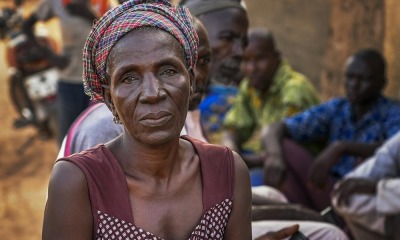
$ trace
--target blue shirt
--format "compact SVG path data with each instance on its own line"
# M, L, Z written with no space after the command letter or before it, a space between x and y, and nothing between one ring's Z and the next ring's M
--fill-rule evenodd
M286 127L291 138L299 142L314 142L324 140L329 144L339 140L360 142L361 143L371 143L382 142L392 136L400 130L400 103L382 96L377 99L375 104L359 121L355 122L350 102L345 98L335 98L325 103L311 108L290 118L284 120ZM356 158L351 156L346 155L341 160L331 171L336 176L341 177L353 169L356 164Z
M219 144L221 143L221 137L224 124L225 115L232 106L234 102L236 96L238 92L238 87L234 86L212 85L208 89L208 93L202 101L199 106L201 113L201 122L203 130L206 134L207 138L210 143Z

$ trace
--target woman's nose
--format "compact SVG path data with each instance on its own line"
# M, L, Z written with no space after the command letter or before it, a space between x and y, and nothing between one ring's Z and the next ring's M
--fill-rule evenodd
M146 74L142 82L142 92L140 96L139 101L142 103L156 103L160 101L166 97L166 92L162 89L162 85L159 79L153 74Z

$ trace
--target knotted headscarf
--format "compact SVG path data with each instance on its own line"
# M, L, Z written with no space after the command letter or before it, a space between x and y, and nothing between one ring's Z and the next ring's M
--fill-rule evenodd
M154 27L167 32L176 38L182 47L184 54L186 67L189 69L194 67L197 60L198 38L192 23L191 15L185 6L174 6L167 0L129 0L109 11L98 20L94 25L85 44L83 52L83 80L85 93L90 96L93 101L103 101L102 92L102 85L109 85L106 75L106 64L107 58L112 48L119 39L134 29L142 27Z

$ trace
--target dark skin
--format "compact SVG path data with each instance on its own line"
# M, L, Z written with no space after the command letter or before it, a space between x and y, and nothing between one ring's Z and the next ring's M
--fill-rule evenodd
M243 60L241 64L241 68L246 77L248 77L250 81L250 86L258 90L262 94L266 94L273 83L273 78L276 72L279 67L281 61L280 54L275 47L272 41L264 39L256 35L250 35L248 45L245 50Z
M376 193L377 186L378 182L376 181L364 178L350 178L344 180L339 183L338 187L334 190L332 194L338 196L338 205L341 206L346 205L344 206L349 206L350 202L350 198L352 195L359 194L375 195Z
M345 80L346 94L352 106L353 113L356 121L365 115L380 95L385 84L385 79L383 75L379 73L375 65L361 58L350 57L346 65ZM382 143L378 142L370 144L361 143L352 141L337 141L328 145L315 159L308 174L309 176L310 186L318 188L324 188L328 183L330 176L329 171L335 164L339 162L343 155L347 154L365 159L373 154ZM270 125L263 129L264 145L267 150L269 155L264 164L265 178L265 182L269 185L276 187L280 187L281 183L283 182L286 165L283 157L282 146L281 144L284 137L290 137L283 122L279 122Z
M211 12L199 16L199 18L206 28L208 33L213 55L211 66L211 72L210 76L211 84L237 85L242 78L242 75L240 71L240 63L242 59L244 47L247 45L247 38L248 20L247 15L243 10L236 8L227 8Z
M371 107L375 102L375 101L380 95L385 85L386 80L382 73L380 73L374 63L358 58L354 57L350 57L346 63L345 78L345 87L347 99L351 102L354 109L355 121L359 120Z
M199 105L206 90L208 82L211 63L211 49L209 41L207 32L203 24L199 20L195 19L194 26L199 38L198 56L198 60L195 67L194 71L196 79L195 80L195 84L194 93L190 96L189 107L189 111L197 109Z
M249 41L247 46L245 49L241 66L242 71L246 77L248 77L250 81L249 83L251 87L258 90L262 96L266 94L273 83L273 78L278 68L281 61L280 54L275 48L274 43L270 40L265 39L255 34L251 34L249 37ZM244 141L240 138L238 133L233 129L226 129L223 134L223 144L238 152L241 152L241 146ZM249 168L262 166L263 162L266 157L265 151L260 153L248 154L242 154L241 156L245 161Z
M186 69L182 50L176 39L164 31L152 29L132 31L119 40L113 48L108 58L107 71L110 77L110 85L104 87L105 101L114 114L120 118L124 126L123 134L106 145L120 163L126 178L135 225L165 239L187 239L197 224L203 213L202 196L202 183L199 159L191 143L178 137L186 117L194 76L193 71ZM45 213L43 232L43 239L92 239L93 222L86 180L82 172L74 165L68 162L60 162L55 164L49 189L49 196ZM245 165L238 155L234 153L235 178L233 209L231 213L225 233L224 239L251 239L251 198L249 174ZM157 215L149 214L149 210L157 211Z

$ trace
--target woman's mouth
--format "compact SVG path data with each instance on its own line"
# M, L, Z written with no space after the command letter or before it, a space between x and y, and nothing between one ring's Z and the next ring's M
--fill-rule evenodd
M147 126L154 127L156 127L161 126L165 124L172 118L172 114L171 114L167 112L163 111L161 112L153 113L149 113L145 115L139 119L139 122Z

